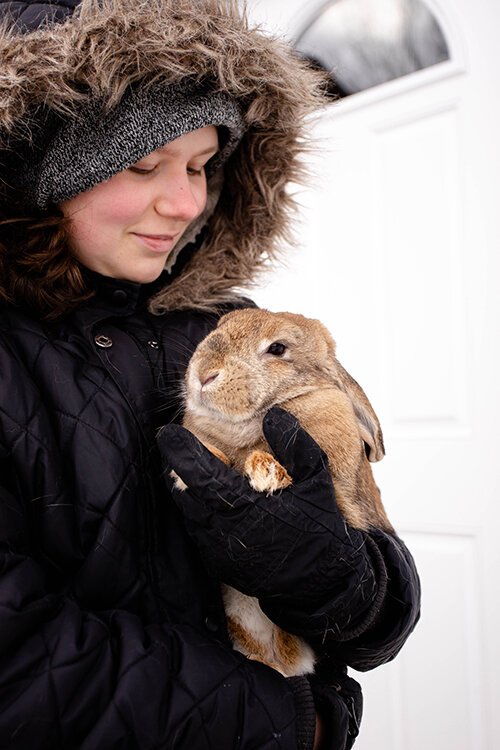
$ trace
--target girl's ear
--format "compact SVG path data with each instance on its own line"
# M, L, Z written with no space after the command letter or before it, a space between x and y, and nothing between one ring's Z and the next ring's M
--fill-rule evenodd
M367 455L370 462L376 462L382 459L385 454L385 449L381 427L378 419L366 395L361 387L348 373L336 359L335 361L335 370L342 389L349 397L353 406L357 419L361 437L368 448Z

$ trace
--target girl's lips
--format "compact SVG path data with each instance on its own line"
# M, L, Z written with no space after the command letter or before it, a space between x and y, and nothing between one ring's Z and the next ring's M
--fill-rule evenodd
M156 252L163 253L169 252L174 244L175 236L165 235L148 235L136 233L131 233L136 237L145 245L150 249Z

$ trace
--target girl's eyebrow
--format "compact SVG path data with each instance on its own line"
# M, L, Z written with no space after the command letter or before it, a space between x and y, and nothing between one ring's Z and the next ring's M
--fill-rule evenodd
M205 155L209 153L216 153L219 149L219 145L210 146L203 150L195 153L192 158ZM170 153L174 156L180 152L174 146L172 149L172 144L168 143L156 150Z

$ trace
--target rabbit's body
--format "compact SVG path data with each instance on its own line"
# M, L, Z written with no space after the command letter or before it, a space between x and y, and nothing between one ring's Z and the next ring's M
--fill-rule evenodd
M263 416L271 406L278 405L292 413L326 453L333 478L339 508L351 526L362 529L373 526L391 530L368 460L380 460L384 454L382 435L377 418L363 391L335 359L335 345L328 332L318 321L287 313L271 313L265 310L245 309L222 317L217 328L202 341L193 355L187 371L184 425L221 459L246 475L254 488L269 494L292 483L289 475L270 454L262 430ZM282 671L287 676L307 673L313 670L314 654L307 643L278 629L261 611L257 600L224 586L224 601L229 628L235 648Z
M276 403L297 417L301 425L316 441L326 453L335 483L337 502L344 515L353 527L365 529L372 525L388 528L388 522L380 500L380 493L375 483L356 424L357 420L349 397L335 387L319 386L301 395ZM262 416L243 422L214 421L213 417L191 411L188 406L183 423L185 427L195 434L207 447L216 448L227 457L229 464L242 473L246 473L247 460L252 451L270 451L262 431ZM254 479L251 484L261 491L273 491L263 486L257 486ZM325 419L325 415L335 414L335 419Z

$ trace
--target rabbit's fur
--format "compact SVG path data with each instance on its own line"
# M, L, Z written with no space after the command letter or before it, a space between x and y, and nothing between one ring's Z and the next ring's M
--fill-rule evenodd
M335 344L327 329L318 321L287 312L275 313L260 309L243 309L222 316L216 329L199 344L190 361L185 380L185 413L183 424L220 458L248 476L251 485L258 490L270 493L291 483L289 475L271 455L262 431L263 417L271 406L278 405L292 413L326 453L333 478L339 508L352 527L366 530L372 526L392 531L368 462L379 461L384 455L384 444L379 422L364 392L339 363L335 355ZM250 657L266 662L288 676L313 671L314 654L308 645L297 637L287 634L268 620L255 600L225 586L224 599L229 628L235 647Z

